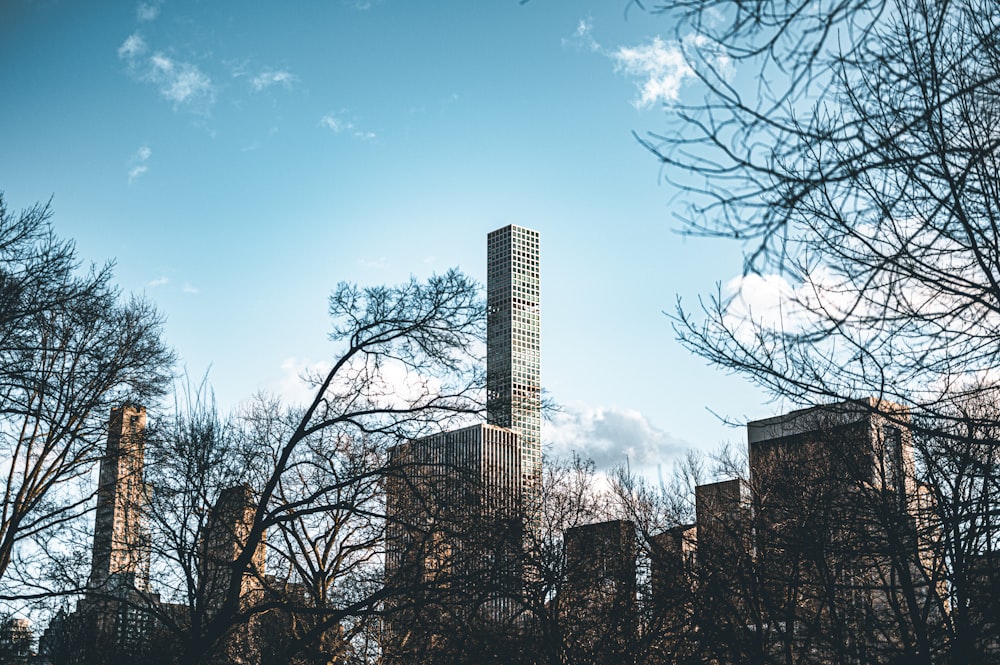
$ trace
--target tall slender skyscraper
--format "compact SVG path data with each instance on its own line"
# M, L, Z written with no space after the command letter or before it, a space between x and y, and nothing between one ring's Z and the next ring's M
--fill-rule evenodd
M403 603L391 596L383 645L388 663L408 663L434 652L447 653L450 638L474 624L496 644L502 643L503 628L518 616L524 580L522 551L525 513L529 525L536 524L541 468L540 428L539 311L539 232L509 225L488 234L487 423L417 439L394 447L390 452L392 475L387 479L386 584L399 590Z
M140 406L127 405L111 411L106 452L101 464L94 536L92 567L90 581L91 587L100 588L109 584L145 590L148 586L149 566L149 538L144 515L148 498L148 490L144 480L144 432L146 424L146 409Z
M539 270L539 232L510 224L488 234L487 272L487 423L509 428L521 435L522 449L521 472L524 507L530 516L537 508L541 471L540 295Z

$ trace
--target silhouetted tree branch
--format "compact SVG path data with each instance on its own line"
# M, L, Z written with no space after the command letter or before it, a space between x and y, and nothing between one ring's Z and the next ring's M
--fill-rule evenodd
M0 196L0 444L3 480L0 502L0 580L16 584L8 574L23 542L32 538L43 544L20 552L26 570L19 571L20 581L33 586L42 572L34 554L43 554L59 530L87 510L94 490L89 483L92 470L103 453L109 409L130 400L151 401L161 395L169 379L173 356L161 340L162 317L143 299L124 297L112 283L112 264L82 270L73 243L56 238L50 226L51 208L40 204L16 214L9 211ZM38 595L39 590L20 587L11 594Z

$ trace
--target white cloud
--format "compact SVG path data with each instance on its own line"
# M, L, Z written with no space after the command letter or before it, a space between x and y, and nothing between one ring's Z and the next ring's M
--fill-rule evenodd
M620 47L610 55L616 63L618 69L628 75L642 79L638 85L640 92L639 97L632 103L638 108L646 108L659 101L668 102L676 100L681 86L685 79L693 76L693 71L687 63L682 47L677 42L666 42L657 36L648 44L631 47Z
M367 11L377 5L381 4L382 0L343 0L344 5L359 11Z
M290 357L282 361L280 368L282 374L273 388L278 397L286 404L302 406L309 403L315 395L315 390L307 378L314 376L324 375L329 372L332 366L328 361L315 361Z
M726 325L738 332L745 326L749 330L759 327L771 330L798 331L817 321L820 312L826 312L825 317L846 317L850 310L858 311L853 293L846 285L843 279L838 279L827 269L820 267L809 274L801 281L792 284L785 276L777 274L750 274L733 278L726 283L724 295L729 298L726 310Z
M603 49L593 36L593 22L592 18L588 17L579 19L576 27L571 37L562 39L563 46L573 46L594 52L601 52Z
M148 167L145 165L139 165L131 168L128 173L128 180L129 184L130 184L148 171Z
M165 275L159 277L148 282L146 286L150 288L155 288L167 285L171 283L170 278ZM196 294L201 293L199 289L195 287L189 282L185 282L181 288L181 292L188 294Z
M156 52L147 58L148 47L138 32L128 37L118 49L119 58L125 62L131 74L140 80L157 86L162 97L174 103L175 107L183 105L189 108L206 108L215 102L215 87L208 75L201 71L197 65L190 63L176 60L161 52Z
M297 80L296 76L285 70L266 70L257 75L250 81L255 91L261 91L273 85L282 85L288 89Z
M684 44L688 50L703 60L713 69L715 74L724 80L732 82L735 77L735 63L723 49L721 45L704 35L699 34L686 38Z
M183 104L196 99L214 99L214 89L210 78L206 75L195 65L188 63L176 63L170 59L160 55L154 66L154 79L159 84L161 95L177 104Z
M331 403L351 403L356 408L391 409L405 409L417 404L426 404L441 392L441 383L437 378L423 376L413 371L400 361L390 358L383 357L378 361L365 357L356 357L354 361L341 368L325 395ZM281 376L272 388L285 403L302 406L315 399L317 387L326 377L333 365L327 360L317 361L288 357L281 364Z
M677 460L689 446L653 425L643 414L635 410L612 407L596 407L569 405L543 426L542 439L547 449L546 453L558 457L566 457L573 451L594 460L598 470L605 471L615 466L628 464L632 470L651 478L656 476L661 466Z
M320 125L327 128L336 133L353 130L355 125L352 122L341 119L334 114L327 114L321 118Z
M799 299L807 296L809 286L805 284L793 285L785 276L777 274L749 274L731 279L725 284L724 296L728 298L723 324L743 343L753 343L760 330L794 332L801 329L808 323L810 316Z
M384 269L388 264L388 260L384 255L376 259L359 259L358 264L365 268L374 269Z
M729 82L734 82L736 75L736 69L733 61L727 54L719 53L711 57L711 61L717 73L725 80Z
M359 128L355 121L346 117L347 112L343 110L336 112L332 112L325 115L319 120L319 125L338 134L348 134L360 139L367 140L372 140L376 138L376 133Z
M117 51L119 58L129 60L136 58L147 50L147 46L143 38L137 33L133 33L124 41Z
M150 158L152 154L151 148L146 145L142 145L137 151L130 161L131 165L128 174L128 182L130 184L148 171L148 166L146 163Z
M139 2L137 9L137 20L140 22L149 22L154 20L158 17L160 9L160 2L156 1L152 2Z

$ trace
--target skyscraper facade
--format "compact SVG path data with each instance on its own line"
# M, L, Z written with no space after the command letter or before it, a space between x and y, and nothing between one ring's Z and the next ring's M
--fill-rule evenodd
M383 643L388 663L416 663L423 654L446 660L455 637L475 626L473 632L488 636L489 649L503 649L508 639L499 637L515 622L523 589L522 552L525 522L535 524L541 474L539 328L539 232L512 225L488 233L487 282L487 423L425 437L395 446L390 452L390 474L386 482L386 585L394 589Z
M149 545L145 514L148 492L144 479L144 432L146 424L146 409L140 406L128 405L111 410L107 446L100 470L90 584L95 589L109 585L131 587L141 590L148 589L149 563Z
M508 428L480 424L403 443L390 449L390 473L386 479L387 503L385 583L393 591L386 603L387 615L382 646L387 664L452 662L448 659L462 650L461 639L469 630L486 631L515 617L522 581L520 558L523 535L520 501L520 436Z
M480 424L411 441L391 448L390 467L399 472L387 478L387 510L389 515L399 517L387 526L387 572L393 574L410 569L404 576L428 579L437 575L451 578L485 573L499 562L485 549L498 545L492 539L501 535L519 533L520 515L519 487L521 451L518 435L510 429ZM503 591L511 593L515 589L508 583Z
M205 605L210 614L215 614L224 603L230 587L233 564L242 553L247 543L253 525L257 504L253 491L249 485L244 484L224 489L212 510L205 531L205 542L201 574L204 580ZM266 541L263 537L256 547L248 568L242 575L239 596L242 603L251 602L262 590L262 581L265 575Z
M487 423L511 429L521 435L521 467L524 507L530 513L536 510L541 471L541 426L539 232L511 224L488 234L487 269Z

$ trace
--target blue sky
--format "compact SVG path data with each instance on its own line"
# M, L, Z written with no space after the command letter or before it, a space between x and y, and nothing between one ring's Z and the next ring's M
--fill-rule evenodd
M166 314L166 335L193 377L209 372L220 404L228 408L261 389L294 397L296 372L331 357L325 299L337 282L392 283L456 266L484 281L486 232L512 222L540 230L542 242L542 383L567 409L544 434L557 452L576 445L606 464L629 456L636 466L668 465L684 447L712 450L725 440L742 445L744 432L723 427L709 410L739 418L772 416L779 409L740 379L709 367L679 346L663 311L730 283L741 271L738 247L676 234L683 197L661 183L660 166L632 137L665 126L664 104L698 93L680 61L667 20L619 2L537 0L488 2L316 1L251 3L184 1L101 3L7 0L0 11L0 188L14 210L52 197L57 233L74 239L86 260L117 259L117 280L125 290L144 294Z

